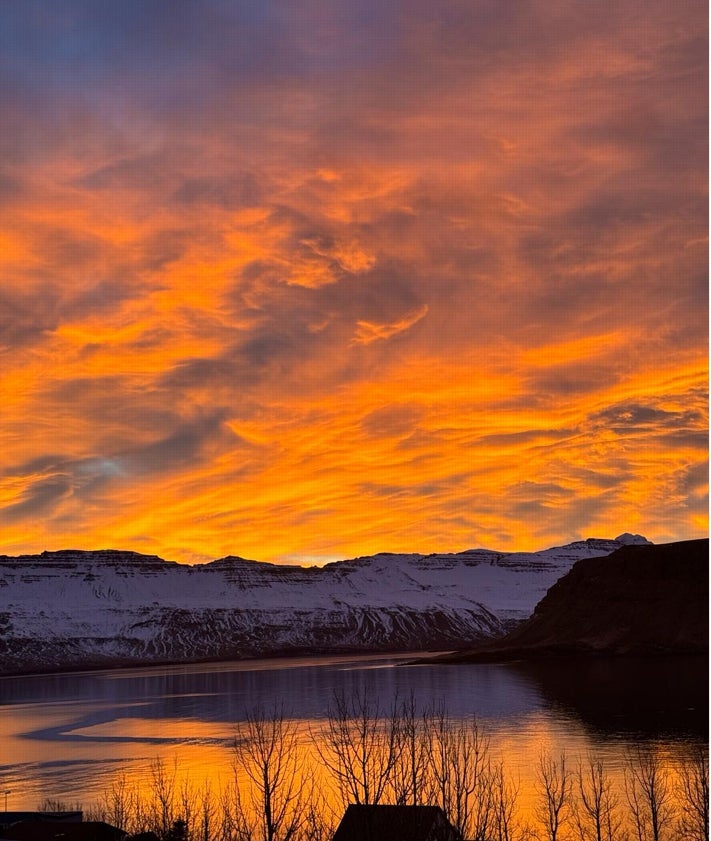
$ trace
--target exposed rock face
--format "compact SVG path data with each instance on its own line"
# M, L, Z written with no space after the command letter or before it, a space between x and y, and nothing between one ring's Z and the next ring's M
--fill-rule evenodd
M694 540L653 546L627 545L606 557L581 560L551 588L536 607L532 617L501 640L452 657L460 660L503 659L570 653L623 654L704 653L708 651L709 627L709 540Z
M112 550L46 552L36 556L0 557L0 673L243 657L305 652L416 650L460 648L502 635L508 628L527 617L548 588L579 559L608 554L626 544L644 541L640 536L623 535L617 540L592 539L533 553L505 553L479 549L453 554L379 555L315 567L280 566L231 557L197 566L181 565L150 556Z

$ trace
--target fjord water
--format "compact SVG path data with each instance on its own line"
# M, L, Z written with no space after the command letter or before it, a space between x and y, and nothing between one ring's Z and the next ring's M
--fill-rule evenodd
M34 809L46 798L87 807L98 801L120 772L130 779L146 778L156 758L174 763L198 786L206 780L217 786L231 776L231 748L237 727L258 705L267 710L283 705L285 715L299 722L306 744L323 725L336 693L365 695L386 716L394 701L413 697L419 708L443 704L453 719L476 719L506 769L525 786L532 777L541 749L556 754L563 750L574 760L592 751L613 767L621 768L629 745L652 742L672 761L692 744L708 744L708 670L706 657L690 657L495 664L405 665L414 655L349 656L232 662L0 678L0 791L7 792L9 809Z

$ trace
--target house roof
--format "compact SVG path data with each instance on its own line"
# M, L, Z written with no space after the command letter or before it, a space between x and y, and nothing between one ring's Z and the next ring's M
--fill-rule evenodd
M83 821L83 812L79 810L73 811L10 811L0 812L0 826L8 826L26 820L39 821L70 822L74 823Z
M25 820L6 827L2 834L2 838L14 841L120 841L126 837L126 833L122 830L104 822L99 821L77 822L34 820Z
M360 805L350 804L347 809L333 837L333 841L461 841L461 837L455 828L451 826L441 808L434 806Z

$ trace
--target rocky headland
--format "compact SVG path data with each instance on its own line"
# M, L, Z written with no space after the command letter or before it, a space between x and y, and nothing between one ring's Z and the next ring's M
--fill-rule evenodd
M630 655L703 654L708 653L709 631L709 540L703 539L656 545L627 545L606 556L580 560L550 588L529 619L502 637L441 658L449 662L483 662L585 655Z

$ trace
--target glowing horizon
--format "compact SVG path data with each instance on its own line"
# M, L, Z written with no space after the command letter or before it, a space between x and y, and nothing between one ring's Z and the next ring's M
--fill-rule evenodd
M346 2L255 5L213 0L199 7L153 0L100 8L88 0L31 0L4 11L0 178L0 348L3 354L0 497L0 553L117 547L190 563L232 554L267 561L318 563L382 551L530 550L633 531L657 543L708 536L708 177L707 4L623 1L612 8L522 0L508 4Z

